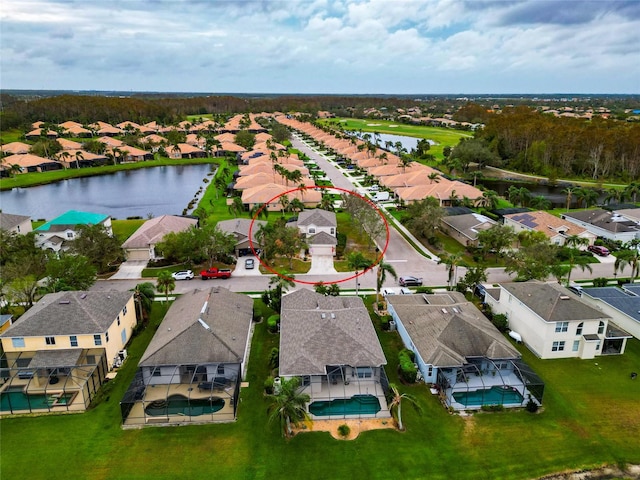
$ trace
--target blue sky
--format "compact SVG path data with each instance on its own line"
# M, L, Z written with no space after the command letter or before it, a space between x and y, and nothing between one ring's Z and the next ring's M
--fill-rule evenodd
M524 0L520 1L462 0L261 0L2 0L0 11L0 88L202 92L406 94L449 93L640 93L640 1Z

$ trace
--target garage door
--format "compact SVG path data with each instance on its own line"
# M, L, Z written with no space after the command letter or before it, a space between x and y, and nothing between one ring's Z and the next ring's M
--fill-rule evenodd
M147 260L147 262L150 258L148 249L137 249L135 250L127 250L127 260Z

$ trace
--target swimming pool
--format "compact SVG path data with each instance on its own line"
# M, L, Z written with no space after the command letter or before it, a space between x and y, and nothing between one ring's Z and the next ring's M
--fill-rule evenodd
M468 407L473 406L477 407L482 405L511 404L521 404L524 398L517 390L512 387L504 386L494 386L488 389L484 389L466 392L454 392L453 397L456 402Z
M314 402L309 405L309 410L311 414L318 416L345 415L375 414L381 410L380 402L376 396L368 395L355 395L348 399L337 399L330 401L318 401Z
M25 394L22 387L9 387L0 394L0 411L18 412L23 411L46 409L57 406L68 405L73 401L74 393L56 394Z
M224 407L225 403L224 399L215 397L202 399L190 399L182 395L171 395L165 400L160 400L150 403L145 409L146 414L152 416L182 415L189 416L196 416L214 413L220 410Z

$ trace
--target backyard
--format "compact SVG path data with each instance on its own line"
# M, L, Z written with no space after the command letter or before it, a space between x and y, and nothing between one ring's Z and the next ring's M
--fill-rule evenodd
M402 412L407 431L379 430L361 433L355 441L337 441L327 432L303 433L288 441L280 437L279 424L267 424L268 399L263 395L263 383L268 374L267 358L271 349L278 344L278 336L266 332L266 321L256 325L247 380L250 385L242 390L238 418L235 423L171 428L152 427L139 430L121 430L119 403L136 369L136 364L159 323L165 307L156 303L150 326L129 345L129 358L114 380L107 385L102 403L85 414L2 419L2 478L52 479L57 478L213 478L238 479L261 478L371 478L514 479L534 478L553 472L611 464L640 462L640 418L637 401L640 396L640 382L631 380L629 374L640 366L640 341L631 341L624 356L601 357L596 360L539 360L518 345L525 361L546 381L543 412L533 415L524 411L474 415L466 418L448 414L425 385L400 386L400 390L417 398L424 412L419 416L407 403ZM398 334L378 331L389 364L386 369L390 381L398 383L396 355L401 345ZM55 469L61 458L74 459L65 469Z

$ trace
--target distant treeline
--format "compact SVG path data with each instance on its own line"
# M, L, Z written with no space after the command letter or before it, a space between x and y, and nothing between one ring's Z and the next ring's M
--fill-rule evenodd
M516 171L547 176L553 178L573 177L590 178L595 180L616 178L625 181L637 181L640 177L640 124L605 119L598 117L588 120L579 118L557 117L539 112L529 107L504 108L501 114L491 114L484 117L485 127L476 132L476 138L481 139L500 159L499 166Z

